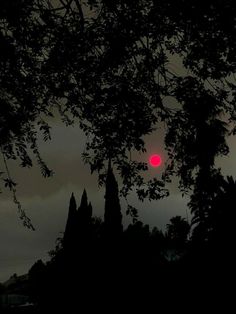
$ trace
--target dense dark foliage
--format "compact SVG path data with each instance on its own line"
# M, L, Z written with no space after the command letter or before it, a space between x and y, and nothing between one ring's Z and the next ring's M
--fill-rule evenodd
M89 311L102 311L106 313L118 313L125 307L131 313L138 311L142 305L148 311L166 307L170 299L174 302L168 305L168 309L179 310L188 310L197 293L198 297L196 308L211 307L217 304L217 300L211 299L211 294L219 296L219 305L225 302L223 291L228 291L227 281L233 270L233 264L225 257L230 253L233 237L232 233L224 229L225 223L219 216L208 229L208 236L205 243L190 232L190 226L184 219L179 216L171 218L165 233L154 227L151 231L148 225L144 225L141 221L134 222L114 237L114 233L107 233L107 224L114 225L114 220L120 223L120 219L114 211L114 219L106 221L106 215L103 221L91 216L90 217L88 233L88 221L76 215L74 222L80 222L80 226L75 230L72 224L70 229L75 231L70 246L68 242L69 224L71 218L72 206L76 211L74 196L72 195L65 232L55 250L51 252L51 261L44 267L40 261L36 263L29 272L32 295L40 313L50 310L78 311L85 307ZM222 188L222 193L216 197L212 205L221 207L222 202L227 198L228 202L232 201L234 197L231 193L235 188L235 183L230 177ZM112 201L116 204L117 195L113 195L110 200L110 205L112 210ZM81 202L86 203L84 191Z
M179 179L179 187L182 192L190 195L189 207L193 215L191 241L186 239L188 228L187 223L177 217L170 222L166 237L156 230L151 232L137 220L136 209L129 205L127 212L133 214L134 224L122 233L118 189L111 172L106 198L105 222L92 218L92 209L85 192L78 210L72 196L69 216L67 225L64 239L46 270L48 280L46 296L54 292L44 304L55 304L56 300L76 300L78 290L84 303L91 290L92 285L97 292L101 281L107 290L97 295L97 304L104 294L118 303L119 296L113 289L117 291L123 278L130 278L131 288L122 286L128 295L130 288L137 297L139 286L149 287L151 275L164 286L171 279L171 292L176 291L181 275L186 286L190 283L188 272L198 269L193 275L193 286L207 278L203 291L207 293L207 287L214 290L214 283L230 273L226 256L232 255L234 221L235 185L233 178L225 179L215 164L216 157L228 155L227 136L236 134L235 95L235 58L236 6L233 0L209 1L203 4L198 0L164 1L142 0L130 1L87 0L31 1L25 0L9 1L3 0L0 5L0 146L5 172L0 174L6 187L10 188L24 224L29 227L33 227L16 197L16 184L11 176L7 160L19 158L21 166L33 166L29 151L34 153L45 177L53 174L41 157L37 144L38 131L42 132L45 140L50 139L50 125L48 118L59 112L66 125L78 123L87 137L86 149L83 155L84 161L90 164L91 172L99 171L99 183L106 183L106 163L110 160L122 179L121 193L125 198L134 188L140 200L148 199L156 200L169 195L165 185L175 174ZM144 137L158 129L164 125L166 150L169 158L161 180L155 178L145 182L142 172L147 170L147 164L132 159L133 152L145 152ZM119 242L105 241L108 221L115 228L120 230ZM80 290L69 289L72 285L72 279L80 285ZM114 217L110 210L111 197L114 203ZM176 63L180 64L178 73L171 68ZM74 239L77 231L81 233L78 242ZM153 250L153 243L158 243L158 250ZM157 291L168 291L167 287L162 287ZM179 256L179 261L173 262L173 257ZM94 259L99 270L93 268ZM60 289L60 281L67 289ZM80 250L75 250L77 244Z
M165 233L155 227L151 231L149 226L137 220L124 229L110 228L121 225L121 217L117 213L118 190L116 180L110 166L106 181L106 201L109 193L109 203L106 202L105 212L109 210L109 216L104 215L104 221L92 216L91 205L88 201L85 189L81 198L81 203L78 209L73 193L70 200L67 222L63 238L58 238L56 248L50 252L51 260L45 264L41 261L37 261L29 270L28 279L24 285L20 284L20 277L10 285L1 287L0 296L15 293L28 295L33 303L29 309L30 313L44 313L49 311L56 312L64 311L73 313L85 309L89 311L108 313L119 313L124 307L131 313L138 311L142 305L148 311L165 308L168 303L168 309L179 310L189 310L189 304L195 301L195 295L199 296L195 307L200 309L219 304L224 304L227 300L224 296L224 292L228 292L228 281L234 269L233 261L229 258L234 242L234 235L233 228L228 230L229 222L223 214L223 209L227 204L228 219L234 221L234 215L231 205L235 197L235 183L231 176L226 179L211 204L211 210L207 219L208 227L203 241L201 232L197 233L198 228L194 228L194 233L190 232L190 226L184 218L177 216L171 218ZM6 308L4 313L21 313L20 307ZM212 299L211 294L220 299Z
M105 162L109 159L113 161L123 180L122 194L126 197L134 187L140 199L158 199L168 195L165 185L173 175L178 175L180 189L185 193L192 193L190 205L195 219L203 225L208 209L208 203L217 191L207 191L203 183L220 179L220 169L215 169L215 157L229 153L225 138L235 130L235 82L234 78L235 60L235 46L234 42L235 24L234 13L236 9L233 1L211 1L204 5L196 0L175 2L171 0L163 2L148 0L130 1L101 1L95 0L83 1L69 0L56 2L43 0L37 1L1 1L0 39L1 43L1 127L1 147L6 170L4 184L12 190L22 218L30 227L30 223L15 196L16 188L7 166L7 158L20 158L22 166L31 166L32 162L27 148L33 149L45 177L52 174L42 159L37 146L37 129L43 132L45 140L50 139L50 127L46 116L53 116L57 110L66 124L78 123L88 137L86 149L83 155L85 162L89 163L92 171L98 171L100 182L104 182L105 172ZM151 179L148 183L144 181L141 173L147 169L147 165L132 159L133 151L146 151L143 137L164 124L166 128L165 144L169 157L162 180ZM171 70L176 61L181 64L181 70L177 73ZM223 22L227 16L227 23ZM204 204L200 204L200 198Z

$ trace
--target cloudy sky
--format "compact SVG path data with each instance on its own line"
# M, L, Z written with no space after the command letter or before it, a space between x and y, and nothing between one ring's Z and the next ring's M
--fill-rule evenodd
M30 169L22 169L14 163L10 163L11 174L18 184L17 194L20 200L36 228L34 232L23 227L17 213L17 209L12 200L12 196L4 189L0 197L0 282L7 280L12 273L22 274L28 271L31 265L39 259L48 260L48 252L55 247L55 240L64 229L68 211L68 206L71 193L74 192L78 204L83 190L86 187L89 199L93 205L95 215L103 217L104 199L104 188L98 188L96 175L91 175L89 167L84 165L81 159L81 153L84 148L85 140L80 130L76 127L66 127L57 121L52 130L52 141L40 144L42 155L47 163L55 172L54 177L47 179L42 177L37 166ZM186 204L188 200L183 198L176 187L176 182L170 186L171 196L164 200L140 203L134 194L129 197L129 202L138 207L141 220L145 223L164 229L170 218L175 215L188 216ZM162 141L162 133L158 132L146 138L147 153L137 157L146 161L152 153L160 153L165 161L165 154ZM218 164L222 169L224 174L233 174L236 178L236 170L234 158L236 151L235 139L231 138L229 142L231 150L230 155L218 160ZM147 177L160 176L163 167L150 168L146 174ZM121 201L123 209L123 220L126 225L130 221L125 215L125 203Z

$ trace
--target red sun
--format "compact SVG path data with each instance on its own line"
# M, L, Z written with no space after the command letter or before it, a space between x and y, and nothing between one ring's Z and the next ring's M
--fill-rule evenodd
M161 165L162 161L160 155L155 154L155 155L150 156L149 161L150 165L153 167L159 167Z

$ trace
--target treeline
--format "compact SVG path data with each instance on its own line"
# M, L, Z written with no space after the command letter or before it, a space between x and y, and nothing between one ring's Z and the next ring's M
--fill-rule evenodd
M86 307L88 312L101 310L105 312L120 313L123 307L129 305L133 311L138 309L140 302L145 301L147 306L156 302L163 305L170 299L176 299L184 307L183 296L191 301L195 292L199 295L199 304L212 300L208 292L209 291L221 294L223 285L230 278L233 267L230 256L233 243L233 237L232 230L228 229L230 223L230 212L233 205L230 201L234 196L235 183L231 177L225 181L225 189L214 199L215 207L227 206L227 210L213 220L210 215L208 221L209 225L207 235L205 226L201 231L199 226L191 231L191 227L185 219L179 216L173 217L167 225L166 232L154 228L150 230L149 226L137 220L123 230L121 211L118 194L118 186L111 167L109 167L106 182L105 205L104 220L92 216L92 205L88 202L86 190L84 190L79 208L77 208L75 197L71 196L67 221L63 238L58 239L56 248L50 252L51 260L45 266L40 260L30 269L29 273L31 298L43 312L47 309L56 310L75 311Z

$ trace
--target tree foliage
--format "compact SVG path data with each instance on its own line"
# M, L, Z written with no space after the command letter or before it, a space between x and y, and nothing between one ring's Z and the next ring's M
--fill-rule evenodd
M18 159L22 167L32 167L32 158L30 151L34 154L39 165L43 176L48 177L52 172L43 160L38 149L38 131L42 132L45 140L50 139L50 128L45 119L46 116L52 116L51 109L47 103L43 103L41 96L40 85L40 74L42 61L44 57L45 45L44 34L46 30L42 23L40 15L41 13L40 9L43 1L30 1L26 0L8 1L3 0L0 5L0 43L1 47L0 56L0 146L3 163L1 166L1 177L5 186L11 190L13 194L13 199L18 208L19 214L25 226L34 229L21 204L16 197L16 184L10 173L7 161L10 159L14 160Z
M170 223L168 224L167 225L167 232L166 234L168 238L172 243L172 245L176 247L177 248L182 248L186 244L190 230L190 226L188 222L183 218L180 216L175 216L170 219Z
M105 202L104 223L104 227L106 235L109 239L109 235L111 238L115 237L119 237L121 234L123 229L122 222L122 216L120 203L119 198L119 194L118 185L116 180L110 163L109 164L106 180Z
M235 43L234 39L236 27L235 14L236 6L232 0L201 3L195 0L167 1L140 0L136 1L75 0L43 1L18 1L2 1L0 42L4 48L1 52L1 126L1 149L6 158L20 157L23 166L31 166L31 160L27 152L28 142L36 155L45 176L52 174L38 153L35 121L47 139L50 137L50 127L44 117L53 114L54 110L58 110L66 124L78 122L87 137L86 149L83 155L85 162L89 163L92 171L99 171L101 182L105 180L105 163L109 158L117 168L123 180L122 194L126 197L132 189L136 188L139 198L159 199L169 194L164 183L170 181L172 174L179 177L181 190L192 195L190 204L197 220L203 222L206 208L201 207L201 201L213 197L215 191L207 191L204 182L212 181L221 171L215 168L215 157L228 154L227 135L235 133ZM166 129L165 143L169 158L162 180L152 179L146 183L141 173L147 169L147 164L133 160L132 155L134 151L145 152L144 136L158 129L163 124ZM178 59L181 64L181 70L177 73L171 70L171 63Z

